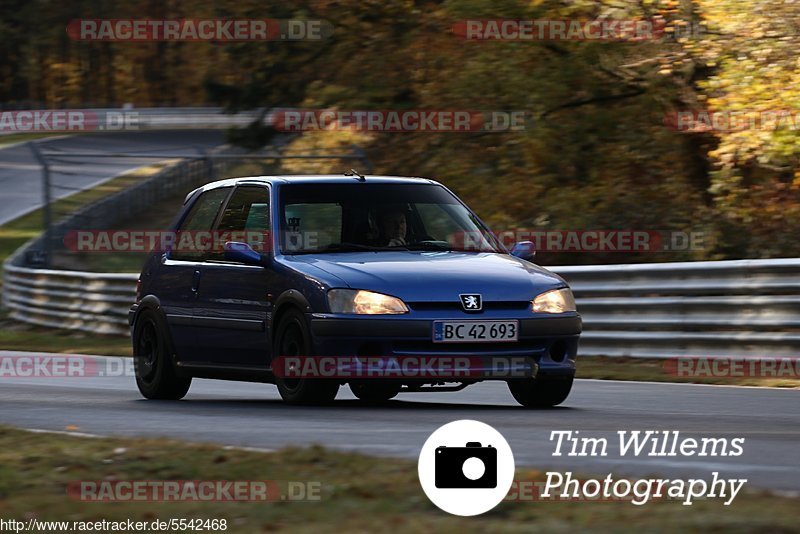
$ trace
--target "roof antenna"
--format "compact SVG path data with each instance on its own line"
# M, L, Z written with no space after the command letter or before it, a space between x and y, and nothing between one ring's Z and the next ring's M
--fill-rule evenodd
M345 172L344 175L347 176L357 176L359 180L359 181L363 182L367 181L366 180L365 176L360 173L356 170L352 168L350 170Z

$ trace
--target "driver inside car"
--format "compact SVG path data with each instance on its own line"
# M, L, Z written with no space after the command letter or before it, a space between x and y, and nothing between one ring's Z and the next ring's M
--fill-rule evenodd
M407 223L405 214L400 209L393 209L382 212L378 218L379 222L380 242L386 246L403 246L407 244Z

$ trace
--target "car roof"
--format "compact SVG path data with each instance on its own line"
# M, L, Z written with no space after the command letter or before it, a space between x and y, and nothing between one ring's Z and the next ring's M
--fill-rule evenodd
M213 189L243 184L265 184L276 185L296 183L305 184L326 184L371 183L418 184L424 184L441 185L437 182L428 178L416 177L382 176L366 175L362 178L358 176L334 175L267 175L263 176L238 177L208 183L194 190L187 195L185 202L198 192Z

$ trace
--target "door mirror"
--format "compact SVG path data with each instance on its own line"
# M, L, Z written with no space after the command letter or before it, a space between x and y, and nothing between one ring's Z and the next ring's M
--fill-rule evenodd
M253 249L249 244L242 242L226 242L224 246L224 260L237 262L249 265L264 266L265 264L265 258L258 252Z
M515 243L511 251L511 255L527 261L533 261L536 255L536 251L534 243L530 241L523 241Z

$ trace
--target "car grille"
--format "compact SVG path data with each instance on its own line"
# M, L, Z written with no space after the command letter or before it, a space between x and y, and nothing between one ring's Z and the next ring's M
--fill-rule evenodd
M458 301L448 301L444 302L405 302L413 311L464 311L462 304ZM485 301L483 304L483 310L506 310L510 311L523 310L531 307L531 301Z

